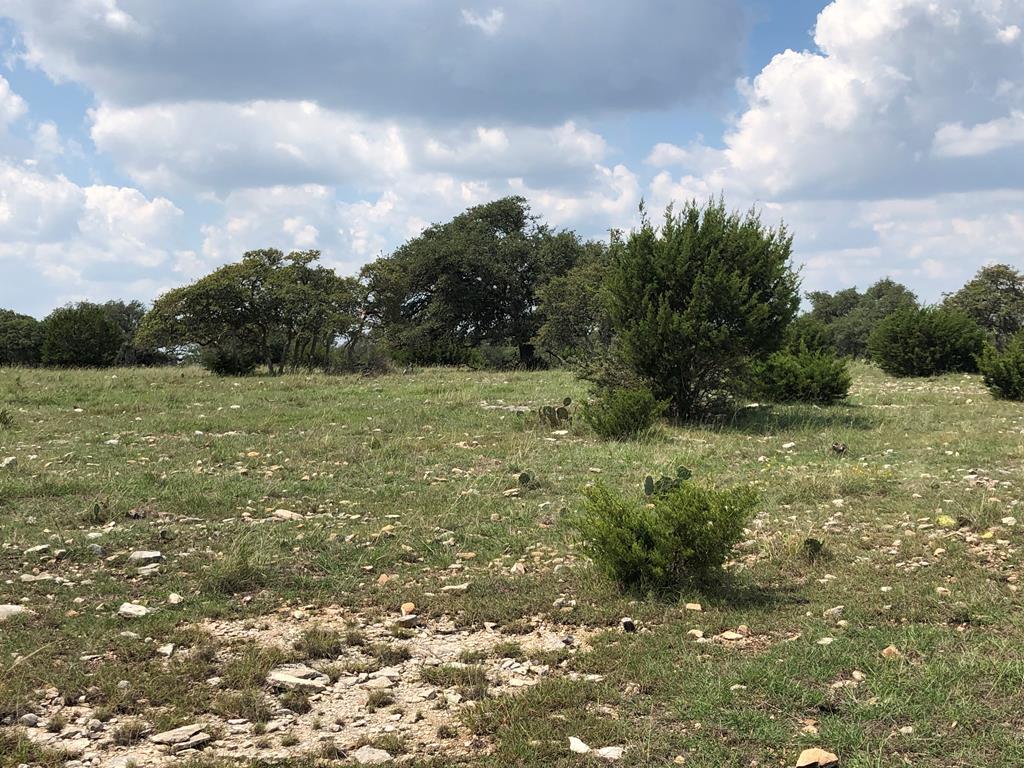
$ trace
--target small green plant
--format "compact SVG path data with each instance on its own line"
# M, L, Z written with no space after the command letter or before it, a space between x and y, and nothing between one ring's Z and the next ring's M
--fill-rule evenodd
M538 416L542 425L554 428L559 428L571 422L572 418L572 413L570 409L572 402L571 398L566 397L559 406L546 405L537 410Z
M643 387L603 389L590 401L584 404L581 410L582 419L594 432L604 439L625 440L641 437L649 433L657 420L665 410L666 403L658 401L649 390Z
M214 700L211 708L213 712L225 718L243 718L255 724L263 724L269 721L273 715L273 709L266 701L262 691L255 689L247 689L242 691L224 692Z
M384 643L372 645L367 652L384 666L392 666L401 663L410 659L411 655L409 649L403 646L397 646Z
M991 345L987 346L979 360L979 366L986 386L994 397L1005 400L1024 401L1024 331L1020 331L1009 340L1001 352Z
M204 591L213 594L231 595L255 590L266 584L266 572L251 546L243 542L212 565L204 580Z
M301 691L293 690L284 692L279 699L282 706L291 711L297 714L303 714L307 713L311 710L312 706L306 693Z
M395 703L394 695L390 692L385 690L374 690L369 693L366 708L371 713Z
M681 466L677 468L675 477L663 476L656 481L652 475L646 476L643 484L644 494L648 496L662 495L678 488L683 483L691 479L693 473L687 468Z
M756 495L746 487L719 491L691 483L683 483L667 492L650 496L645 501L623 499L601 484L585 490L584 512L573 521L596 565L629 590L668 592L694 582L708 581L717 574L733 547L740 539L756 504Z
M288 747L297 745L299 742L299 738L295 735L290 733L283 735L280 739L280 743L282 747Z
M130 720L120 725L114 729L112 737L115 744L125 747L132 746L141 742L146 734L149 730L145 723L137 720Z
M774 403L801 402L828 405L842 401L847 397L852 381L847 362L826 351L810 352L806 348L796 352L777 352L753 367L751 374L755 396Z
M342 654L348 644L344 636L339 632L319 627L315 627L305 631L295 643L295 649L307 658L320 659L335 658Z
M59 733L67 726L68 722L66 717L62 713L58 713L49 719L46 725L46 730L51 733Z

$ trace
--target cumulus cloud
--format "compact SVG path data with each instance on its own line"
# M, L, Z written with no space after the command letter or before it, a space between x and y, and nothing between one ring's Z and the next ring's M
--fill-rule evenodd
M26 60L58 79L84 83L105 103L135 106L154 102L304 100L376 117L412 116L447 121L502 119L528 123L550 123L590 114L668 107L719 94L738 73L746 20L736 0L639 0L627 4L614 0L521 0L508 12L481 0L412 0L398 5L377 0L305 0L300 9L274 0L175 0L0 0L0 12L18 23Z
M42 314L61 302L86 298L105 299L117 296L151 297L162 283L152 270L166 262L170 255L168 249L178 240L182 211L165 198L148 198L136 189L99 185L79 186L62 176L46 174L0 161L0 270L6 277L0 284L0 306L18 306ZM31 304L26 303L26 285L36 285Z
M5 129L9 125L24 115L27 110L26 104L22 98L11 90L9 82L4 77L0 76L0 130Z

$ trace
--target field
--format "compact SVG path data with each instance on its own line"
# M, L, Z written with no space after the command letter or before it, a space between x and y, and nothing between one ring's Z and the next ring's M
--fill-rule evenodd
M538 407L585 395L570 373L485 373L440 369L369 379L308 375L219 379L192 369L82 371L0 370L0 458L17 457L0 469L0 603L29 609L0 621L0 765L326 765L391 756L410 765L594 766L607 758L570 752L570 736L595 748L624 747L616 766L793 766L801 749L818 746L838 754L844 767L1024 765L1024 610L1020 581L1024 535L1024 408L991 400L976 377L897 381L860 365L849 406L752 407L707 426L667 426L640 444L600 442L577 422L560 431L508 406ZM682 464L716 486L751 484L760 494L760 510L719 588L660 599L623 593L579 555L569 519L579 508L580 488L597 480L638 495L645 474L669 473ZM189 724L187 731L152 742L151 736ZM834 440L849 444L845 457L831 451ZM639 631L622 630L627 615Z

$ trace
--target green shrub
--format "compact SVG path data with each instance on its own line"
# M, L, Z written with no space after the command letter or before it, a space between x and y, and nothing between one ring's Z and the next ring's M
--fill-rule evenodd
M251 374L261 362L259 348L247 342L229 339L216 345L206 346L200 350L200 363L208 370L220 376L245 376Z
M802 349L798 352L779 352L769 356L765 362L754 366L752 373L753 389L757 397L773 402L805 402L825 405L841 401L847 397L852 381L846 362L827 352L814 352Z
M640 387L634 388L618 388L600 391L595 398L583 405L581 415L585 423L589 426L601 437L607 439L624 440L638 437L649 432L660 415L664 412L666 404L657 400L648 389Z
M640 229L612 242L612 262L603 286L611 322L623 359L636 374L649 382L656 397L669 401L673 415L685 418L699 417L713 408L722 397L743 388L749 362L781 348L786 328L799 307L798 277L791 267L792 238L784 227L766 228L754 212L745 215L728 211L722 201L705 204L688 203L678 213L669 207L660 228L645 219Z
M124 334L110 317L105 309L99 305L84 302L54 310L43 322L43 340L41 353L42 363L47 366L60 367L107 367L112 365L124 341Z
M1001 352L992 346L987 346L979 360L979 367L984 379L985 384L994 397L1007 400L1024 401L1024 330L1011 337Z
M600 484L585 490L584 512L573 522L596 565L629 590L668 592L694 582L707 581L716 575L735 544L739 541L756 502L756 497L750 489L740 488L720 491L687 482L665 493L649 497L647 501L623 499Z
M919 309L904 309L886 318L876 327L869 340L870 357L886 372L895 376L931 376L954 372L977 372L977 359L983 351L985 333L970 317L958 311L945 308L929 307Z

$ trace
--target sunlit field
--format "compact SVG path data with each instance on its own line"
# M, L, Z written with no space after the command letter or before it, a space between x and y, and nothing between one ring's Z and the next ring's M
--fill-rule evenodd
M1024 765L1024 616L1020 583L1024 521L1024 408L991 399L976 376L897 380L857 365L850 402L840 407L750 407L698 426L665 424L642 442L600 442L577 419L560 430L541 423L535 409L587 394L568 372L504 373L432 368L375 378L290 375L219 379L195 369L88 371L0 370L0 604L0 660L0 765L273 765L302 766L395 758L409 765L570 766L791 766L806 747L821 747L840 756L843 767ZM753 485L760 509L717 588L664 597L625 594L580 556L571 521L586 485L598 481L639 496L645 474L672 473L680 465L715 486ZM570 751L570 736L593 748L587 756Z

